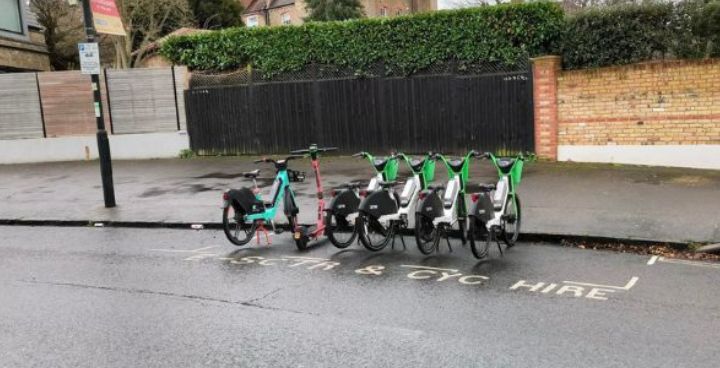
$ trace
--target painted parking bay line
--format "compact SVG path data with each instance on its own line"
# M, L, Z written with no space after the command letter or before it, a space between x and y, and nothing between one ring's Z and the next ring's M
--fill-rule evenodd
M720 263L716 263L696 261L687 260L661 257L656 260L659 262L665 263L685 265L689 266L704 267L709 268L720 269Z

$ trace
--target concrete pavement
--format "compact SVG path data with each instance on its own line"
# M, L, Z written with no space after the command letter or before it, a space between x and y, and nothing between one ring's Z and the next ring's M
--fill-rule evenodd
M523 233L601 237L676 242L720 242L720 171L707 171L690 169L538 162L526 165L523 182L519 191L523 207ZM165 223L217 223L221 221L220 211L221 193L225 188L249 185L248 181L240 177L241 172L261 167L263 179L259 183L268 190L275 171L270 164L254 165L251 157L224 157L181 160L115 161L114 170L118 207L110 210L103 207L98 162L77 162L28 165L0 165L0 221L51 221ZM373 170L366 161L344 157L323 157L321 163L326 188L352 180L366 180L372 176ZM315 216L314 182L310 180L293 184L298 195L302 222L311 223ZM493 181L497 177L488 161L472 163L469 191L476 183ZM290 167L310 173L309 160L293 161ZM442 182L446 179L445 169L438 165L435 181ZM401 167L400 177L408 175L407 168Z
M371 367L716 367L720 348L714 343L720 324L718 310L720 271L716 264L650 262L652 257L521 243L500 258L494 250L490 259L478 263L464 247L429 257L422 256L409 239L409 250L371 253L357 246L341 251L327 244L298 253L287 234L275 236L273 247L231 247L218 230L114 229L0 226L0 366L15 367Z

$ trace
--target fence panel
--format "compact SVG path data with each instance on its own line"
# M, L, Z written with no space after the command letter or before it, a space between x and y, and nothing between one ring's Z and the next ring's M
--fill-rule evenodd
M450 153L463 153L470 149L502 151L534 150L534 129L531 73L524 71L477 75L430 75L405 78L379 78L282 82L192 89L185 93L191 147L201 154L233 154L286 153L291 149L305 146L311 142L339 146L347 153L368 150L384 153L390 150L401 150L409 152L440 151Z
M0 74L0 113L0 139L42 138L44 135L41 110L36 75L35 73L9 73L7 74Z
M178 116L176 108L175 95L173 91L173 77L171 68L153 68L149 69L113 70L106 69L113 125L113 133L117 134L174 131L178 130Z
M54 137L96 134L96 119L93 104L93 94L89 75L84 75L77 71L38 72L38 78L47 137ZM101 88L106 129L110 130L108 109L103 78L101 75Z

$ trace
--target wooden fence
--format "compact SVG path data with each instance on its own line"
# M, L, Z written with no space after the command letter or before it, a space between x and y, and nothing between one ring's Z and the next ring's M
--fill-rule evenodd
M95 134L96 126L90 77L77 71L0 74L0 139L45 138ZM106 125L109 132L116 134L166 132L186 129L184 102L182 96L187 72L185 67L118 70L106 69L100 79Z

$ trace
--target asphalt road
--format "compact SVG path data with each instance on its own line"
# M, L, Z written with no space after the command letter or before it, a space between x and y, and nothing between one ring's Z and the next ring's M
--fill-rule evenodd
M299 253L290 242L289 234L274 235L272 247L234 248L219 231L35 227L0 227L0 367L495 367L717 367L720 354L720 289L720 267L716 264L680 264L642 256L521 243L501 257L495 252L490 260L476 263L468 249L457 246L454 252L424 258L409 241L409 249L371 253L354 246L343 252L327 244Z

